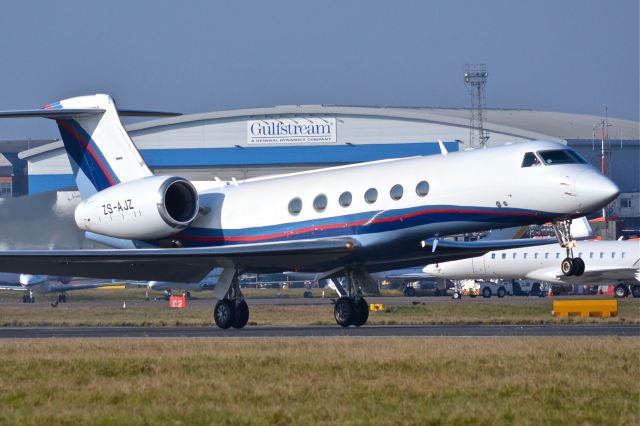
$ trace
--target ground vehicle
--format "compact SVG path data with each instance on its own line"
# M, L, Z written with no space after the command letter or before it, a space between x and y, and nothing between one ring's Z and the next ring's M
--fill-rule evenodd
M402 290L404 296L410 297L419 296L443 296L447 294L447 281L433 278L424 279L408 282Z

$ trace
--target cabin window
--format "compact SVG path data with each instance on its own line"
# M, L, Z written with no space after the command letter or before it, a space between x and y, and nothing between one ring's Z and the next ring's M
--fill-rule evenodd
M378 195L378 191L374 188L369 188L365 193L364 197L365 201L369 204L375 203L377 199Z
M600 252L600 257L599 255L600 259L602 259L604 258L604 252Z
M560 258L560 254L558 251L556 254L556 259L559 259Z
M394 200L398 200L402 198L403 194L403 189L402 185L398 184L396 184L391 188L390 193L390 197Z
M426 181L420 181L416 186L416 194L421 197L422 197L426 196L429 192L430 188L429 183Z
M502 257L501 255L502 259L506 259L506 253L502 253Z
M537 259L538 258L538 254L537 251L534 255L534 259Z
M491 259L495 259L496 258L496 254L494 253L491 254Z
M549 253L545 253L545 259L548 259L549 257Z
M527 253L524 253L523 256L524 259L527 259Z
M612 252L611 254L611 258L614 259L615 257L615 252Z
M535 166L539 166L541 163L540 161L533 152L526 152L524 156L521 166L522 168Z
M302 208L302 202L300 198L297 197L292 199L289 203L288 208L289 213L293 215L296 215L300 213Z
M624 259L625 257L625 252L621 252L621 258Z
M327 205L327 199L326 195L322 194L320 194L314 199L313 204L314 209L318 212L322 212L326 209Z
M589 253L589 258L592 259L594 258L594 253L592 252Z
M339 198L339 202L340 206L345 207L349 207L352 202L352 195L350 192L346 191L341 194Z
M513 253L513 259L516 259L517 255L516 253Z

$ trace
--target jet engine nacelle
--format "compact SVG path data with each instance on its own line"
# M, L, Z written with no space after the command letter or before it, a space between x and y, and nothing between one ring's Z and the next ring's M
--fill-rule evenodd
M199 207L198 193L190 182L180 177L160 176L153 176L119 184L100 191L78 205L75 211L75 220L78 227L83 230L122 239L155 239L170 236L187 227L196 217Z

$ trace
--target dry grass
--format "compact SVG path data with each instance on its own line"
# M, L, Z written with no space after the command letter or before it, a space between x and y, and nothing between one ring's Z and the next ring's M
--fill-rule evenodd
M181 310L169 309L166 302L128 301L128 308L123 310L121 300L93 304L72 302L61 304L55 309L44 303L32 305L14 304L3 304L0 308L0 326L91 325L171 326L177 325L210 326L212 322L212 302L189 303L187 309ZM458 303L452 300L448 303L436 304L392 306L381 312L372 312L368 324L533 324L556 323L640 323L640 301L631 299L620 300L619 317L607 319L596 318L582 319L577 317L567 318L555 318L551 316L551 300L543 300L539 303L519 304L505 300L501 303ZM331 304L305 306L252 305L250 299L251 312L250 325L335 325Z
M347 424L639 424L640 339L634 338L562 338L383 339L179 340L132 339L8 340L0 345L0 423L5 424Z

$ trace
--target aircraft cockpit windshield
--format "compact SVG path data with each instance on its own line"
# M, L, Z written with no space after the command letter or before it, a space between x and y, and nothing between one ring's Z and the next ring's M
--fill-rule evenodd
M576 152L572 150L546 150L544 151L538 151L537 153L540 157L545 165L570 164L585 164L588 162L583 158Z
M524 156L521 166L522 168L527 167L537 166L541 165L541 163L538 157L532 152L526 152Z

